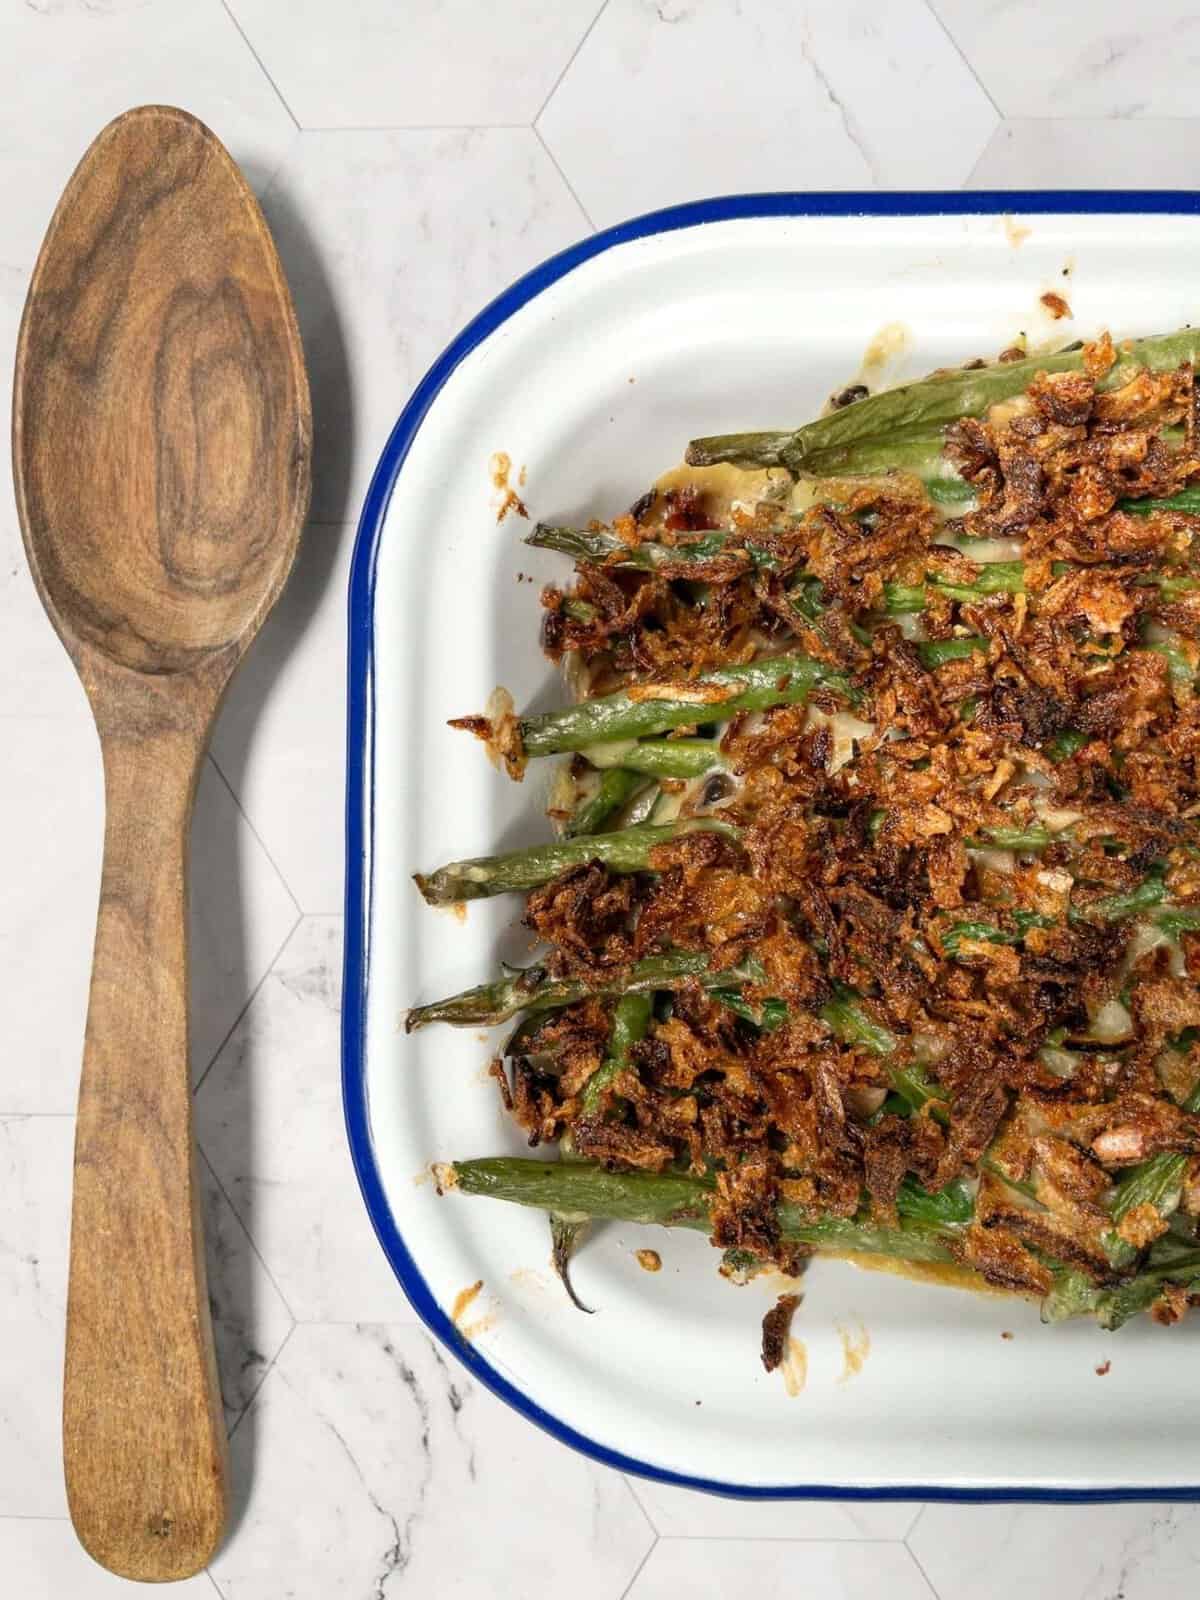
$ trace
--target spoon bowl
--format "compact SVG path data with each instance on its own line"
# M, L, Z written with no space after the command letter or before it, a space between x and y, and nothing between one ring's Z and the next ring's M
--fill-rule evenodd
M115 119L87 151L56 209L33 275L18 343L13 410L14 481L27 556L45 608L80 673L100 733L106 800L104 858L77 1121L64 1384L64 1460L70 1513L82 1543L99 1562L126 1578L182 1578L204 1567L220 1540L226 1513L226 1445L212 1344L192 1144L187 1011L187 841L197 777L222 693L289 574L309 499L311 416L302 352L286 282L257 202L225 149L198 120L172 107L142 107Z
M293 560L308 490L307 396L302 361L283 276L254 198L224 148L194 118L168 107L130 112L106 128L84 158L61 202L39 261L22 330L15 407L15 462L25 542L44 601L68 648L80 640L137 672L180 671L251 637L276 597Z

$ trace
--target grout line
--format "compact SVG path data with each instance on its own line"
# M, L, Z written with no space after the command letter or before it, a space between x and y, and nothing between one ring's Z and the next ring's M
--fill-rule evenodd
M661 1534L661 1538L669 1542L739 1543L744 1542L756 1544L782 1543L787 1544L814 1544L843 1546L856 1545L902 1545L904 1541L895 1537L864 1535L860 1533L844 1536L826 1534L818 1535L787 1534L773 1535L760 1535L753 1533L720 1535L682 1534Z
M221 0L222 7L256 63L259 69L270 85L280 103L297 131L303 131L297 118L242 27L227 0Z
M927 1503L922 1503L918 1507L915 1515L907 1530L903 1536L903 1542L907 1543L908 1539L912 1536L916 1529L927 1508Z
M979 152L976 159L961 185L962 189L969 189L973 186L977 172L996 141L1004 125L1003 123L995 128Z
M541 105L531 120L531 125L535 127L540 118L545 111L592 32L607 7L608 0L601 0L601 4L557 77Z
M239 1213L212 1162L197 1139L196 1148L218 1190L238 1225L242 1230L255 1258L261 1267L265 1276L275 1289L294 1326L297 1320L287 1299L261 1253L246 1224ZM243 1407L243 1412L258 1392L274 1357L271 1363L267 1365L254 1391ZM283 1349L283 1341L278 1348Z
M907 1535L906 1540L902 1542L903 1546L926 1585L933 1600L939 1600L938 1592L921 1562L907 1542ZM926 1509L922 1506L922 1512Z
M258 1386L255 1391L254 1395L241 1412L229 1429L228 1437L231 1440L245 1418L251 1411L261 1395L265 1382L270 1375L294 1333L298 1324L293 1324L285 1336L274 1356L268 1365Z
M303 916L303 910L280 868L252 821L218 762L211 748L208 753L208 759L232 799L236 810L248 827L286 892L298 915Z
M73 1118L76 1114L75 1110L67 1111L0 1110L0 1122L23 1120L31 1118Z
M216 1048L211 1059L192 1088L193 1102L215 1064L274 969L276 963L303 920L303 914L297 913L296 917L270 961L225 1035Z
M654 1539L638 1564L628 1583L617 1600L626 1600L640 1577L643 1570L660 1541L660 1535L655 1531Z
M987 100L1000 121L1007 120L994 98L957 41L944 22L932 0L924 0L926 8L958 57Z
M534 125L530 129L558 174L565 187L575 202L592 233L597 232L596 227L583 203L539 129Z
M633 1498L643 1515L649 1528L656 1538L660 1536L660 1531L646 1506L638 1495L635 1482L631 1475L623 1472L622 1477Z
M0 1523L11 1522L38 1521L60 1523L70 1525L70 1516L58 1516L50 1514L34 1514L6 1513L0 1515Z
M446 123L391 124L309 126L300 130L306 134L367 134L401 132L462 132L485 131L513 131L524 130L530 126L528 122L481 123L458 120Z

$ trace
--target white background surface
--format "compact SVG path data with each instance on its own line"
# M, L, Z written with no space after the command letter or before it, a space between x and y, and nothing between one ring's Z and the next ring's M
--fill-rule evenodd
M1200 21L1185 4L1017 0L801 4L764 0L442 0L0 0L0 370L7 374L29 271L45 224L73 163L108 116L143 100L172 100L198 113L224 138L263 197L295 290L314 386L318 445L313 520L294 580L234 689L202 788L195 840L195 1059L214 1298L236 1473L236 1525L212 1568L180 1592L239 1600L532 1597L566 1582L579 1600L700 1595L918 1600L1141 1600L1194 1586L1200 1565L1200 1509L1165 1505L1100 1508L736 1504L628 1482L561 1449L474 1386L419 1330L368 1229L345 1154L338 1089L344 590L352 527L371 466L411 386L458 325L523 269L592 229L649 207L725 190L854 186L1182 186L1194 181ZM0 1586L21 1600L111 1595L119 1586L78 1552L66 1518L58 1454L58 1412L72 1121L98 868L100 771L84 699L29 584L0 452L0 714L7 737L0 840L3 1080L0 1084Z

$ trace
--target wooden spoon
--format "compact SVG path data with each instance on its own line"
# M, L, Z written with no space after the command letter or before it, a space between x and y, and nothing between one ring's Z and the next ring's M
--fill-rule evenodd
M104 857L76 1131L64 1394L64 1458L70 1513L82 1544L97 1561L126 1578L179 1579L202 1568L219 1544L226 1513L226 1445L212 1341L192 1139L188 1024L187 839L198 772L224 688L278 595L292 564L309 498L311 415L301 346L285 279L258 204L231 158L207 127L177 108L141 107L114 120L87 151L57 207L32 278L17 349L13 425L14 477L27 555L44 605L80 675L101 737L106 799Z

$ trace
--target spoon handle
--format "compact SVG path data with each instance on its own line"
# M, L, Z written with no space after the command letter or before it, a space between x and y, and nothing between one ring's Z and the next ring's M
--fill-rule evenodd
M226 1515L227 1453L210 1320L191 1122L188 1023L187 848L191 812L204 739L194 724L139 731L138 737L107 736L100 716L107 807L104 858L77 1120L64 1387L64 1459L70 1514L82 1543L96 1560L121 1576L156 1580L185 1577L203 1568L219 1543Z

